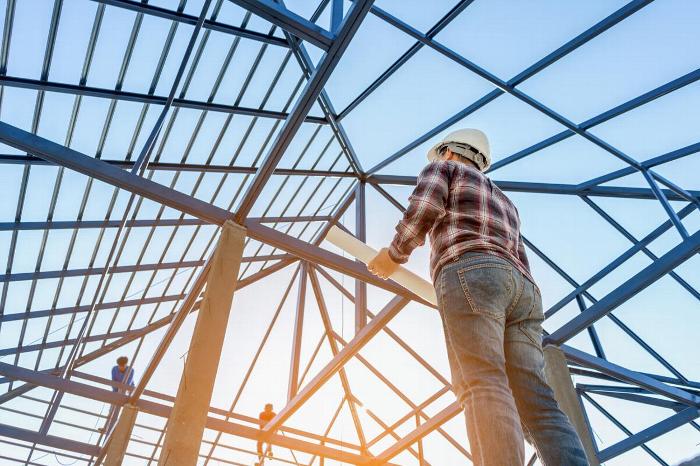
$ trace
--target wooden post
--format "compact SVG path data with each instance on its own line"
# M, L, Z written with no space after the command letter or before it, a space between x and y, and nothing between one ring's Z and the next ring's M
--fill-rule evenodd
M564 354L559 347L548 345L544 348L545 370L545 375L549 384L553 390L560 407L570 420L578 434L582 443L590 466L600 466L595 450L594 444L587 426L585 418L574 387Z
M199 311L187 358L171 415L169 419L162 450L158 462L159 466L192 466L196 465L209 408L234 292L236 287L246 233L245 228L228 220L223 226L221 234L212 262L204 295Z
M118 466L122 464L128 444L130 440L133 427L139 410L133 405L128 404L123 406L117 423L106 448L104 466Z

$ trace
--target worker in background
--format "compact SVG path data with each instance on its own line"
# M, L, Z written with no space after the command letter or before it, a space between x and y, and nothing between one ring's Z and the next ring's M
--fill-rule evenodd
M484 133L475 129L463 129L451 133L428 152L429 163L420 174L403 219L398 224L390 247L382 249L368 265L370 272L385 279L407 260L413 249L424 244L426 233L431 237L431 272L443 324L452 378L452 388L464 411L473 461L476 466L522 466L524 462L524 434L534 445L542 464L548 466L583 466L588 464L580 439L566 415L561 411L544 377L544 362L541 344L543 313L540 291L532 278L521 235L517 209L504 193L484 174L491 162L488 139Z
M117 365L113 366L111 373L111 380L120 384L124 384L130 387L134 387L133 376L134 378L133 368L128 365L128 359L126 356L120 356L116 361ZM112 389L115 393L119 390L117 386L112 386Z
M119 356L116 361L116 365L112 367L111 374L111 380L116 383L112 385L112 392L126 393L127 388L134 388L134 372L132 367L128 365L128 358L125 356ZM115 405L111 405L105 427L101 431L108 433L111 431L117 421L120 409ZM121 385L120 388L117 384Z
M263 427L277 415L273 410L273 406L271 403L267 403L264 408L264 409L259 415L259 426L262 431ZM264 461L264 457L273 457L272 448L271 444L267 442L267 448L263 454L263 442L258 440L257 445L257 449L258 457L262 463Z

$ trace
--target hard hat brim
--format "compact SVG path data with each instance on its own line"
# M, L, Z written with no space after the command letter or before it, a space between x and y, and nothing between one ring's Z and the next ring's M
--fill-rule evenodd
M440 154L439 156L438 150L444 143L445 142L441 142L439 143L434 145L427 153L427 158L429 162L433 162L434 161L439 160Z

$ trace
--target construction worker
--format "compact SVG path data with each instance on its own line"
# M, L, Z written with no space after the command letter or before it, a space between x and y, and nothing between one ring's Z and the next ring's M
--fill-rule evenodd
M130 387L134 387L133 377L134 375L133 368L128 365L128 357L124 356L120 356L116 361L117 365L113 366L111 373L111 380L120 384L124 384ZM116 392L119 391L118 387L112 385L112 391Z
M522 466L524 462L524 433L535 448L542 464L548 466L582 466L588 464L580 439L566 415L561 411L544 377L544 362L541 344L543 313L540 292L531 275L520 232L520 221L516 207L484 173L489 168L491 160L488 138L477 129L462 129L451 133L428 151L429 164L420 173L408 207L390 246L382 249L368 265L370 272L385 279L407 260L413 249L424 244L426 233L431 237L431 272L443 325L452 376L452 387L465 413L468 435L474 464L478 466Z
M264 409L259 415L259 426L262 431L263 427L277 415L273 410L273 406L271 403L267 403L264 408ZM267 448L263 454L263 442L258 440L257 445L257 449L258 457L262 463L264 461L264 457L273 457L272 448L270 443L267 444Z
M116 361L116 365L112 367L111 374L111 380L116 383L112 386L112 392L117 392L124 393L126 390L124 386L129 387L134 387L134 372L132 367L128 365L128 357L124 356L119 356ZM117 422L120 409L116 405L112 405L108 414L105 426L99 431L109 433ZM123 386L119 388L116 384L120 384Z

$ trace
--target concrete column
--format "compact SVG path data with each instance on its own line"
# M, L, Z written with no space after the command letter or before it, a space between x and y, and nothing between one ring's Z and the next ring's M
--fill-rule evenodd
M557 346L548 345L544 348L545 374L547 381L553 390L560 407L570 420L577 432L582 442L588 461L591 466L599 466L600 464L596 456L594 444L589 431L583 411L576 393L566 361L564 354Z
M159 466L192 466L196 465L213 389L234 292L236 288L246 232L245 228L228 220L223 227L217 248L212 259L206 287L198 315L188 354L175 401L166 432L162 450L158 462Z
M129 442L134 424L139 410L133 405L128 404L123 406L117 423L111 435L107 446L105 455L104 466L117 466L121 465Z

